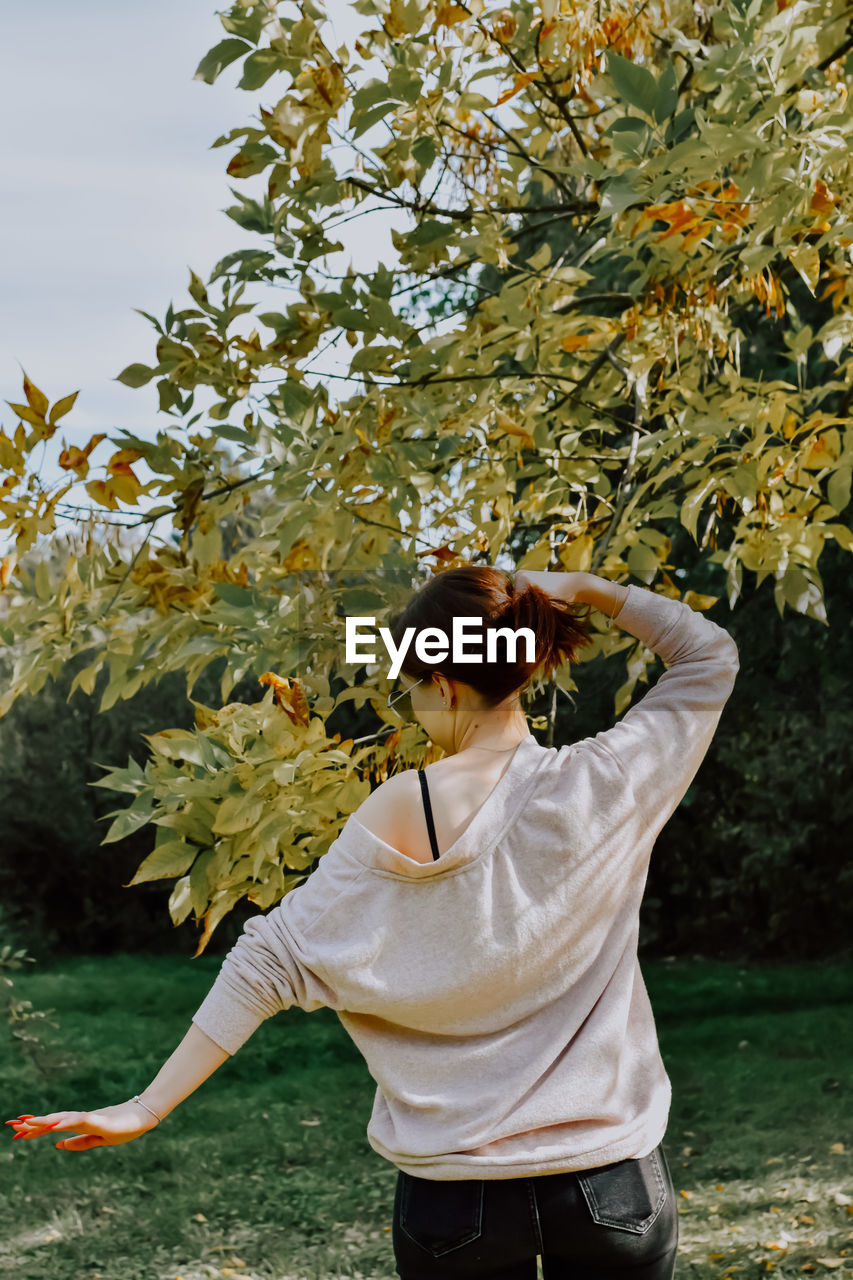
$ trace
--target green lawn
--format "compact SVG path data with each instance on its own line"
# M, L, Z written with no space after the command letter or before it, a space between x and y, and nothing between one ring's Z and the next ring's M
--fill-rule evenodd
M262 1025L246 1045L157 1128L133 1144L78 1153L57 1151L50 1138L12 1144L10 1128L0 1163L0 1275L22 1280L303 1280L396 1280L390 1234L396 1169L371 1150L365 1136L375 1085L332 1012L291 1010ZM644 966L675 1098L665 1146L679 1197L682 1255L677 1275L705 1280L744 1280L774 1270L780 1277L853 1271L853 1018L853 964L753 968L699 961ZM54 1012L60 1027L41 1030L45 1049L35 1064L11 1036L0 1032L3 1120L25 1112L94 1108L123 1100L144 1088L182 1037L219 969L219 958L82 958L13 975L16 995Z

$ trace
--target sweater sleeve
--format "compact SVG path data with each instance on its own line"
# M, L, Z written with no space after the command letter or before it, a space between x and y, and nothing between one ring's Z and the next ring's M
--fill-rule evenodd
M265 914L252 915L244 924L242 933L225 957L212 987L191 1020L224 1050L233 1055L249 1038L263 1021L294 1005L309 1013L324 1006L336 1008L336 996L322 976L314 969L304 936L313 920L326 911L335 895L336 885L330 884L325 862L332 859L330 849L304 884L292 890Z
M630 583L627 597L614 619L620 627L639 639L664 662L667 668L648 692L611 729L598 733L593 740L609 752L627 777L640 812L655 837L678 806L704 759L735 681L739 665L737 644L726 630L682 602Z

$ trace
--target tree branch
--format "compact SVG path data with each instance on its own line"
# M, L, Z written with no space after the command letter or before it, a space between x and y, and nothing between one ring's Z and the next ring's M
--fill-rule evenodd
M578 201L572 206L564 203L484 206L480 208L469 207L465 210L442 209L422 200L409 200L388 188L376 187L351 175L341 180L375 197L386 200L400 207L418 212L469 223L478 214L515 214L539 212L582 213L597 212L599 208L598 202L588 201Z

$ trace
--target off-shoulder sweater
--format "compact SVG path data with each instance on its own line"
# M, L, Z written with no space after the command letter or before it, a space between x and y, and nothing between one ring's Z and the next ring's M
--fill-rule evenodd
M684 603L631 583L615 622L660 657L666 668L640 700L607 730L560 748L542 746L531 733L519 743L497 784L457 840L434 862L416 862L368 830L353 812L308 879L268 911L248 919L192 1021L225 1051L233 1055L264 1020L293 1005L308 1012L331 1007L358 1048L377 1087L366 1136L374 1150L405 1172L429 1179L511 1178L595 1167L649 1153L664 1137L672 1093L637 955L639 915L653 842L684 796L704 759L739 670L738 649L730 633Z

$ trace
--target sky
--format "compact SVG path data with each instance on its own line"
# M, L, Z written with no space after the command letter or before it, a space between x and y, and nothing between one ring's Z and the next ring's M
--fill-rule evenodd
M230 189L257 196L263 189L263 176L238 182L224 172L236 145L210 149L216 137L257 117L258 104L272 105L287 84L284 76L251 93L236 88L241 63L231 64L211 86L192 77L206 51L226 36L213 0L148 0L133 6L99 0L45 1L4 7L0 79L0 244L0 424L11 436L18 419L5 402L25 402L21 368L52 402L79 389L76 405L47 449L56 459L63 439L82 447L96 431L114 434L123 429L152 440L170 419L158 413L156 383L133 390L114 380L129 363L155 364L155 330L134 308L161 318L172 300L177 308L193 305L186 291L190 267L205 280L221 256L263 241L229 219L222 210L237 203ZM351 38L356 21L343 0L334 0L335 34L341 44ZM91 454L91 479L114 450L108 439ZM41 474L46 481L67 475L49 463ZM208 407L216 397L198 392L196 408ZM7 534L0 530L0 556L12 549ZM80 485L68 497L89 504ZM140 480L151 476L144 464L136 464ZM270 292L268 301L281 305L282 295ZM262 297L257 288L243 300Z

